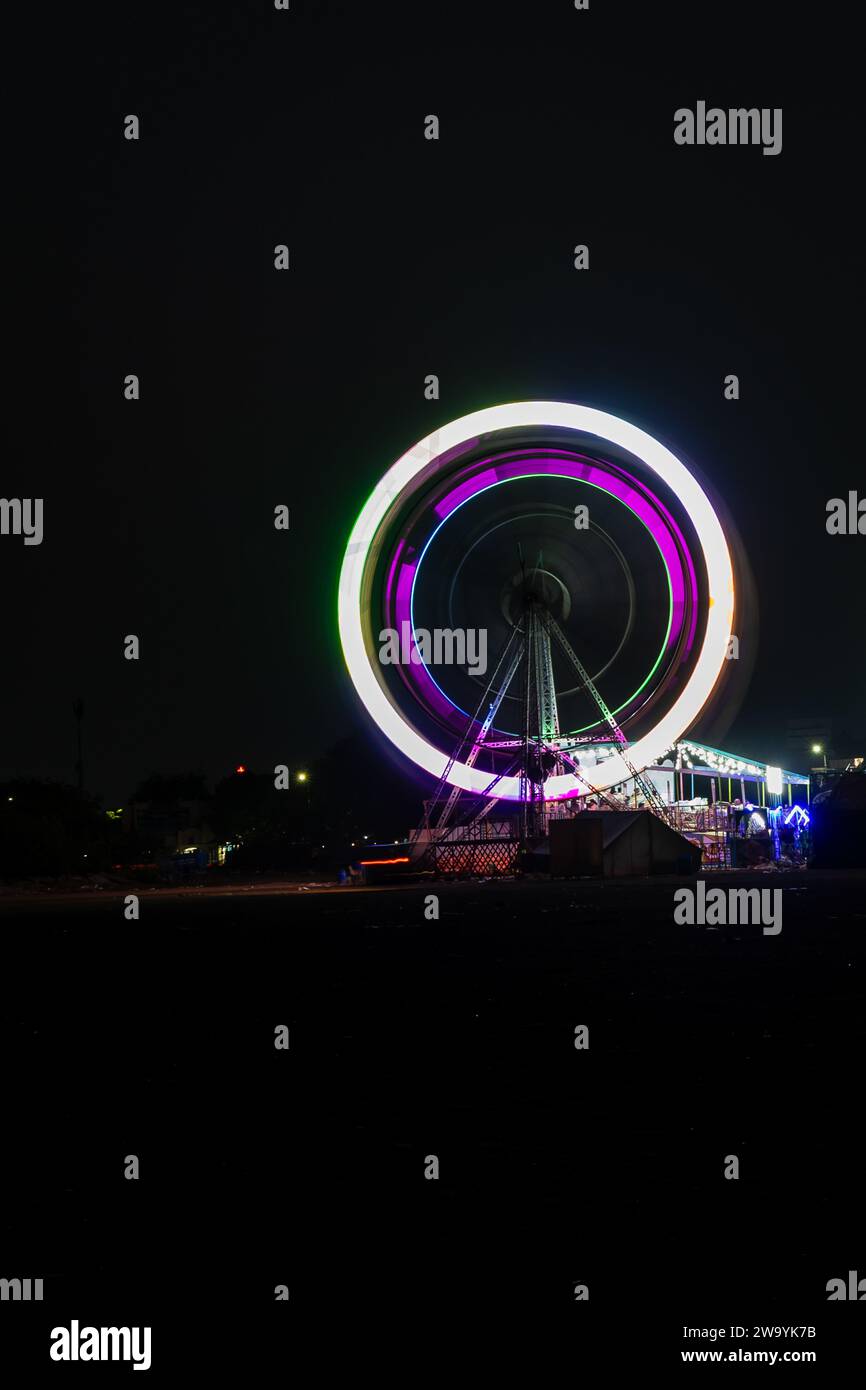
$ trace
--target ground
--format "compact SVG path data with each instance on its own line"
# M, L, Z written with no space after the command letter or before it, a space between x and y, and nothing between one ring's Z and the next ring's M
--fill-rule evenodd
M224 1358L251 1338L264 1357L285 1336L358 1319L370 1330L397 1317L441 1330L470 1315L511 1326L558 1325L573 1342L574 1368L593 1352L662 1367L679 1361L683 1326L816 1325L819 1362L827 1370L866 1306L826 1302L826 1281L866 1270L860 1129L866 874L727 875L725 885L784 887L783 932L766 938L759 927L698 928L673 923L673 879L621 883L510 881L315 892L293 886L144 894L139 922L127 922L117 894L3 902L5 1116L3 1273L46 1277L46 1302L16 1321L17 1331L74 1317L129 1323L131 1303L171 1349L173 1370L196 1367L188 1328L199 1314L220 1322ZM440 920L425 920L425 896L439 895ZM123 1179L124 1159L139 1156L140 1180ZM274 1029L289 1026L289 1051L274 1050ZM740 1179L724 1179L727 1156L739 1157ZM577 1025L589 1027L589 1048L574 1048ZM290 1286L289 1307L272 1301L278 1283ZM439 1180L423 1177L429 1155L439 1158ZM575 1284L588 1285L589 1304L574 1302Z

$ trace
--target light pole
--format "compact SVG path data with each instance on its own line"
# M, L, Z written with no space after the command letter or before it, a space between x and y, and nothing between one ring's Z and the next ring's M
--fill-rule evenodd
M83 791L83 765L82 742L82 723L84 708L83 699L79 696L73 702L72 709L76 720L77 730L77 760L76 765L78 791Z
M300 771L295 774L295 782L302 784L307 784L309 781L309 774L305 771ZM309 790L308 788L306 799L306 807L309 811L310 805L310 801Z

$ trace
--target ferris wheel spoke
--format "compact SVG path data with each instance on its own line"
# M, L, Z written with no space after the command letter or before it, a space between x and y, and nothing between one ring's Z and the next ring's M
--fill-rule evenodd
M444 833L460 795L460 787L452 786L449 794L442 803L442 794L449 783L450 773L470 739L473 727L478 724L482 709L492 690L496 687L494 695L466 758L466 767L473 767L485 744L485 740L508 689L523 659L523 652L516 629L510 635L474 715L469 721L462 739L451 755L440 779L433 797L427 805L424 824L428 830ZM497 687L496 682L505 665L505 674ZM516 644L516 649L508 660L510 648ZM438 811L435 826L431 824ZM418 830L413 838L417 838Z
M613 733L619 745L620 755L635 784L641 791L647 802L660 817L669 819L669 809L653 783L636 769L628 755L629 743L624 733L557 622L550 614L545 614L546 623L557 638L583 681L595 700L606 722Z

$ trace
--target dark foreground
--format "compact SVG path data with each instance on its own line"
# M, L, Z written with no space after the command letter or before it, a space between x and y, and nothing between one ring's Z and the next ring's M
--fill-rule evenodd
M822 1381L863 1348L864 1303L827 1302L827 1280L866 1275L862 1154L863 994L866 878L854 874L752 879L785 892L782 934L764 937L760 927L700 928L673 924L673 883L475 883L400 890L144 897L139 922L125 922L119 899L2 905L4 1099L2 1277L44 1277L45 1302L0 1305L3 1357L18 1354L43 1377L128 1377L131 1367L56 1366L47 1359L50 1328L70 1322L153 1326L153 1380L206 1384L219 1366L256 1386L285 1380L301 1351L314 1353L315 1377L381 1374L410 1383L437 1354L453 1373L481 1375L478 1359L530 1342L538 1383L591 1368L666 1376L684 1350L815 1351ZM731 1328L750 1333L738 1340L683 1340L683 1328ZM760 1337L760 1328L816 1328L815 1337ZM440 921L424 920L425 895L439 893ZM290 1050L274 1050L274 1027L289 1026ZM139 1181L122 1176L129 1154L140 1159ZM574 1049L576 1026L589 1027L589 1050ZM739 1157L740 1179L724 1179L727 1155ZM439 1180L424 1179L427 1156L439 1157ZM289 1286L289 1303L273 1301L276 1284Z

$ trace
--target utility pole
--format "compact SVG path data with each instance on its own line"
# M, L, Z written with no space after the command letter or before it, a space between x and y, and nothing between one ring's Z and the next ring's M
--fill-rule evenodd
M82 698L78 696L73 702L72 708L76 721L77 745L77 760L75 765L77 776L77 784L79 792L83 791L84 780L83 775L82 730L82 723L84 707Z

